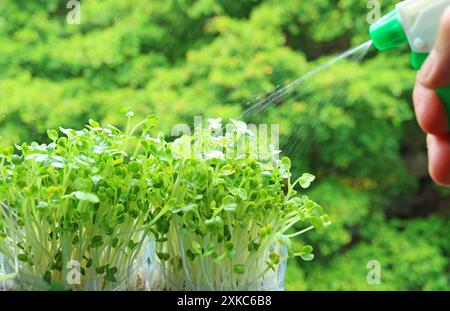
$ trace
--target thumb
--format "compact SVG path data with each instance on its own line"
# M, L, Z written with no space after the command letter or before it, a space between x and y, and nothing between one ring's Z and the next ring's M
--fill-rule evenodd
M420 82L426 87L433 89L444 87L450 84L450 6L444 13L441 20L439 34L434 48L423 65L419 75Z

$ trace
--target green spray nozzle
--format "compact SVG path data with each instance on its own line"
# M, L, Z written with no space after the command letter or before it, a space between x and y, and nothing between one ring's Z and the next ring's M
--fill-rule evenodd
M374 45L379 51L384 51L404 45L408 43L408 39L407 38L402 24L400 21L400 16L396 9L379 20L370 27L370 35Z
M397 9L395 9L370 26L369 33L375 47L380 51L385 51L407 45L409 41L403 25L401 16ZM412 59L411 61L413 68L419 70L429 53L419 53L412 50Z

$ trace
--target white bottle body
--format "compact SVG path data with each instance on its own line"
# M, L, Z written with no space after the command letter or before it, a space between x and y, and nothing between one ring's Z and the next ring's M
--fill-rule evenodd
M450 0L406 0L397 4L397 10L400 16L402 24L412 50L418 53L429 53L432 49L436 40L439 28L440 20L446 8L450 6Z

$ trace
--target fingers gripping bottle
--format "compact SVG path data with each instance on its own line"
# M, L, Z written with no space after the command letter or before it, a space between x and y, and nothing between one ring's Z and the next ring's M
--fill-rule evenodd
M393 11L379 20L370 27L370 35L376 48L381 51L390 50L407 44L411 47L412 65L416 70L419 70L431 51L436 41L439 30L440 20L446 8L450 6L450 0L406 0L399 3ZM441 99L446 109L448 120L450 126L450 85L436 91Z

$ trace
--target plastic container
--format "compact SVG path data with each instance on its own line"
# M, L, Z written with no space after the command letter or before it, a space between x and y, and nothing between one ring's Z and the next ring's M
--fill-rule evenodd
M89 269L84 273L89 276L80 276L79 282L73 282L71 285L66 282L53 282L50 286L42 277L34 275L28 272L24 272L20 264L17 270L17 275L12 279L0 281L0 290L22 291L53 291L51 290L62 291L70 290L77 291L135 291L144 290L147 286L148 279L144 279L141 271L144 264L143 261L144 257L143 255L126 269L117 273L118 278L116 282L106 282L104 276L98 276L94 269ZM4 258L0 254L0 275L4 275L16 272L9 264L5 262ZM71 270L78 274L80 270ZM94 277L89 277L90 273Z
M145 280L145 290L156 291L249 291L283 291L285 287L285 276L287 264L287 259L281 261L274 271L270 269L260 276L251 276L253 279L242 282L237 282L233 284L227 284L223 282L217 282L211 277L209 284L197 284L190 276L191 272L185 271L181 274L175 274L163 264L159 260L156 255L154 242L150 242L147 246L145 256L146 260L143 261L143 265L140 270L140 274ZM285 247L281 245L280 251L281 257L287 257L287 251ZM262 273L268 267L262 259L261 265L258 271Z

